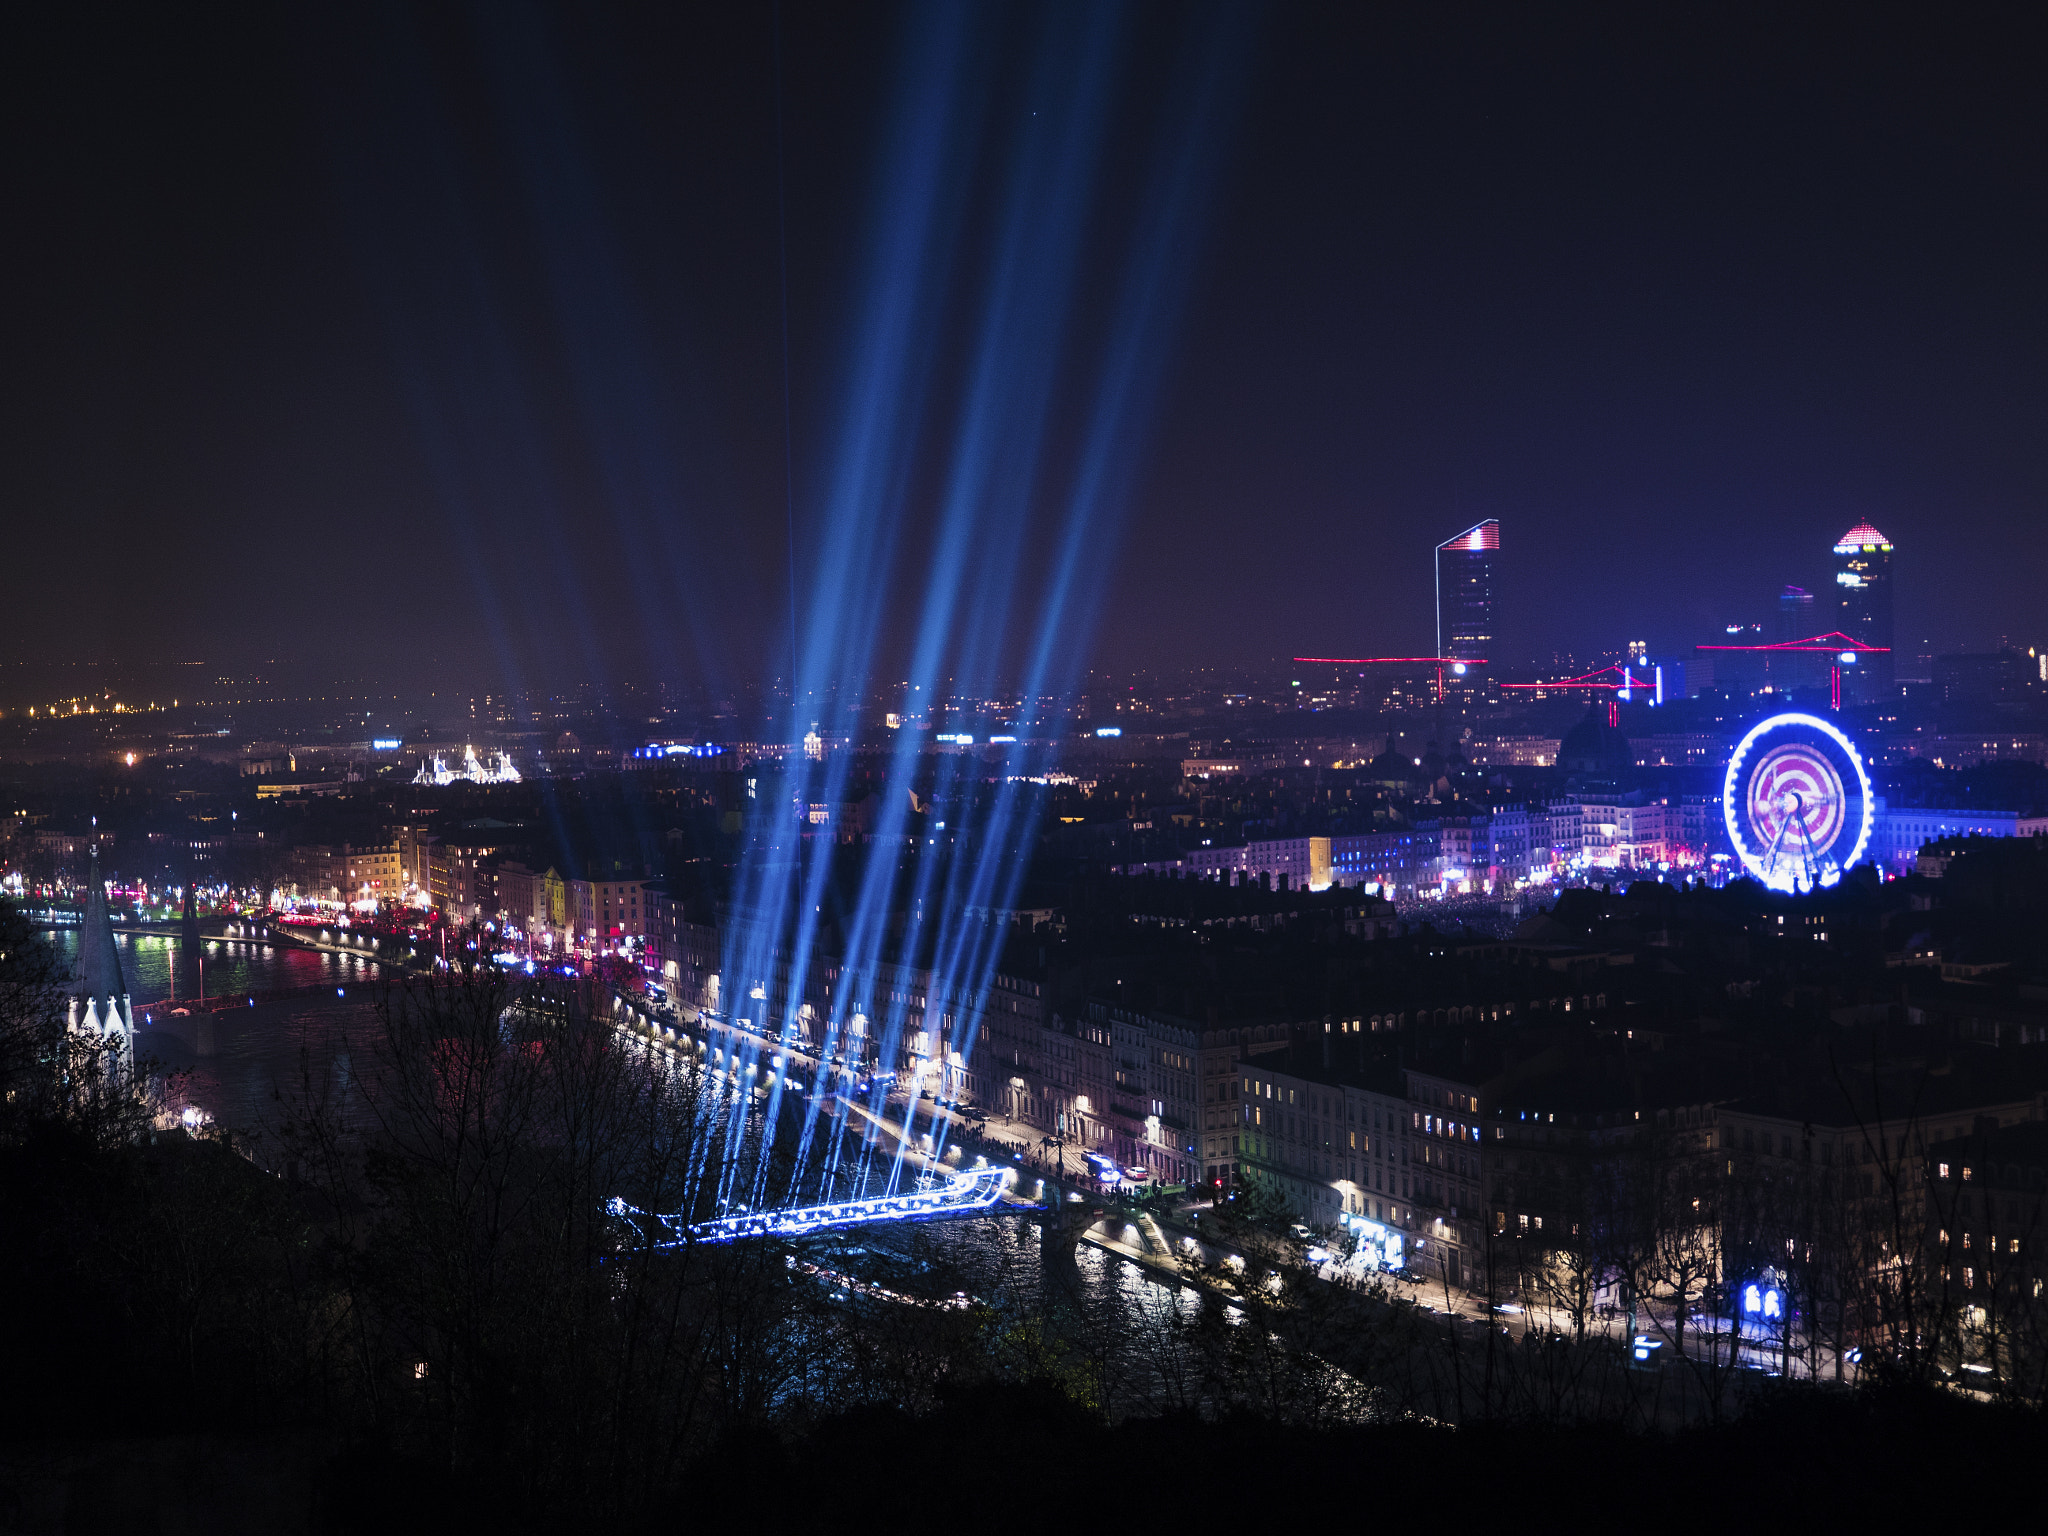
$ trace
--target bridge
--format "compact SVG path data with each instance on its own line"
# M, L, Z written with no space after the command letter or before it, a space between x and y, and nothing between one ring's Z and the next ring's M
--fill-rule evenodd
M225 937L230 918L224 914L208 914L192 920L176 918L156 919L124 917L110 917L110 926L115 933L178 938ZM49 902L41 905L19 909L36 927L52 930L79 928L83 921L83 906L77 903Z
M1000 1203L1016 1172L1008 1167L988 1166L961 1171L945 1183L906 1193L761 1212L749 1212L687 1225L674 1215L649 1215L614 1197L608 1208L614 1216L655 1224L672 1235L653 1243L658 1249L693 1243L722 1243L757 1237L801 1237L825 1231L896 1222L922 1221L987 1214Z

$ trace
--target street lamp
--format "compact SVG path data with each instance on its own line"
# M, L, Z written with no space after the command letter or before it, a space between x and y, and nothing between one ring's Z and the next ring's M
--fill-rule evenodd
M1064 1132L1065 1117L1061 1115L1058 1120L1056 1129L1051 1133L1041 1138L1041 1146L1054 1148L1056 1177L1064 1180L1064 1151L1069 1139Z

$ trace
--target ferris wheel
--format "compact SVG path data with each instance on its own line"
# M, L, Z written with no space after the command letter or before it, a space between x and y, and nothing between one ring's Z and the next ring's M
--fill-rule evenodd
M1867 771L1852 741L1831 723L1811 715L1788 713L1771 717L1751 729L1730 759L1723 791L1724 816L1732 845L1747 872L1771 888L1788 892L1832 886L1867 850L1874 816L1873 794Z

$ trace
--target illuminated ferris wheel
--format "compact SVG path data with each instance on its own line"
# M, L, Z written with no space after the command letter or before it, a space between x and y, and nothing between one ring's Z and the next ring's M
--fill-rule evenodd
M1724 817L1733 847L1747 872L1771 888L1790 891L1832 886L1867 850L1874 814L1871 783L1859 753L1839 728L1813 715L1787 713L1768 718L1750 731L1730 759L1723 794Z

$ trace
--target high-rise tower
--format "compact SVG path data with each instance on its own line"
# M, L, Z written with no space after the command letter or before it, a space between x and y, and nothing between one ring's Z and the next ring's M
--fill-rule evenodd
M1838 630L1863 643L1884 648L1882 654L1862 656L1856 668L1863 686L1859 691L1864 698L1891 693L1894 676L1893 639L1892 542L1872 525L1863 521L1844 534L1833 548L1838 599Z
M1776 642L1793 643L1810 638L1822 632L1823 626L1816 622L1813 595L1804 588L1787 584L1778 597Z
M1495 640L1495 567L1499 546L1499 520L1486 519L1437 546L1435 554L1437 597L1437 653L1439 658L1454 663L1488 658Z

